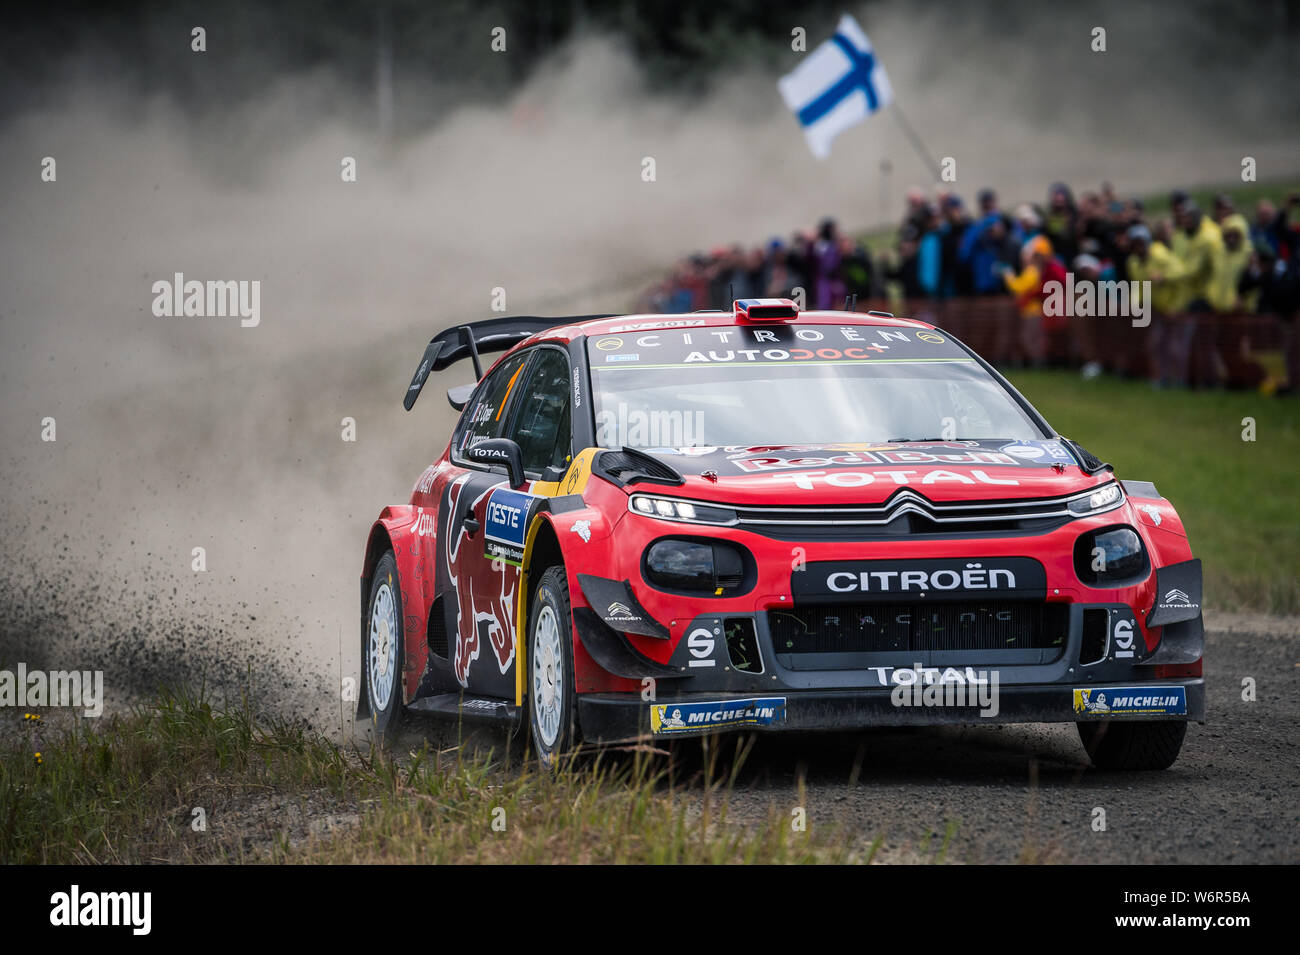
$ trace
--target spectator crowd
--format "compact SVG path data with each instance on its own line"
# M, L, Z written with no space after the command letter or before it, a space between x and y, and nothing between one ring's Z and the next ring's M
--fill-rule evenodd
M645 311L673 313L728 306L733 298L794 296L800 288L806 308L841 308L847 301L880 300L936 303L987 296L1013 296L1027 333L1040 341L1027 352L1043 362L1055 353L1042 342L1065 333L1067 318L1044 306L1050 282L1108 282L1150 282L1150 310L1154 315L1152 377L1165 384L1185 384L1199 315L1269 314L1283 320L1290 384L1296 384L1294 318L1300 306L1300 192L1290 194L1281 206L1261 198L1247 217L1226 194L1216 195L1205 210L1184 190L1171 193L1168 212L1151 216L1139 199L1121 199L1109 183L1076 197L1067 185L1057 182L1048 189L1045 204L1024 203L1006 211L992 188L979 191L973 211L956 192L908 190L906 210L891 249L874 257L859 240L842 232L834 220L824 219L815 230L795 232L789 239L771 238L763 247L723 246L684 258L638 303Z

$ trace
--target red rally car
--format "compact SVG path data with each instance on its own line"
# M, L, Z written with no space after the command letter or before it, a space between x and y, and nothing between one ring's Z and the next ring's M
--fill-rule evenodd
M415 483L410 502L384 508L370 533L361 572L362 717L386 732L403 710L528 728L537 757L547 766L578 745L717 732L843 730L875 725L999 722L1075 722L1094 765L1117 769L1165 768L1177 758L1189 720L1203 721L1201 572L1176 511L1151 483L1116 479L1109 466L1060 434L992 367L941 328L879 312L800 311L791 300L737 300L732 311L555 319L503 318L454 327L431 340L405 397L409 411L431 373L469 358L478 382L447 391L461 417L447 448ZM480 354L506 351L485 374Z

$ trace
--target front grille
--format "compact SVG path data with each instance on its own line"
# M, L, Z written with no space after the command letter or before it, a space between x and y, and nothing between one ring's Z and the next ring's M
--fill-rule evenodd
M1019 500L968 502L935 502L909 489L902 489L880 504L841 505L836 507L784 506L735 506L739 527L777 539L834 538L861 540L921 535L954 536L1041 533L1060 527L1074 517L1066 505L1072 496Z
M1032 650L1064 648L1068 632L1068 608L1062 604L1026 601L931 602L904 602L813 605L768 611L768 623L776 653L896 652Z

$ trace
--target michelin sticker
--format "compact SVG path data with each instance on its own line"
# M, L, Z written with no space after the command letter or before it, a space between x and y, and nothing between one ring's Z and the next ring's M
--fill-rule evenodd
M651 706L651 733L661 735L738 726L767 725L784 722L786 697L711 701L673 702Z
M1133 687L1077 688L1073 691L1073 707L1076 714L1105 717L1128 716L1186 716L1186 687L1178 686L1161 687Z
M487 502L486 510L485 553L489 558L500 559L517 564L523 560L526 535L534 506L540 499L533 495L498 487L492 493Z

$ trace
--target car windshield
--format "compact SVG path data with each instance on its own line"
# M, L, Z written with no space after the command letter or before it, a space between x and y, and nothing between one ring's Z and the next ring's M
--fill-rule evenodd
M914 328L849 325L765 325L705 327L703 321L681 320L667 328L648 323L616 334L592 336L588 341L597 442L602 447L664 448L830 444L852 442L984 439L1036 440L1051 436L1041 430L1007 390L964 349L942 333Z

